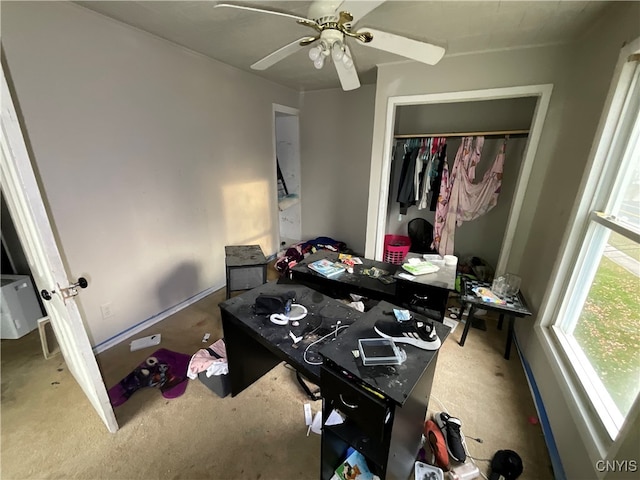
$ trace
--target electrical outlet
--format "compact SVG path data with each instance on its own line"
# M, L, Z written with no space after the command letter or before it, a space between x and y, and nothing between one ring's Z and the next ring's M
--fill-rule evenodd
M106 319L113 316L114 314L112 308L112 303L110 302L102 305L101 304L102 319Z

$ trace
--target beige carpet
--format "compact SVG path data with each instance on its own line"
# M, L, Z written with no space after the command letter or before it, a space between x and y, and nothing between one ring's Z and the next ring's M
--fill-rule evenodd
M61 356L47 361L43 358L38 335L37 330L19 340L3 340L1 344L1 463L0 476L3 480L44 478L49 479L313 479L319 477L320 437L313 434L307 437L302 405L308 401L295 381L292 370L281 364L237 397L219 398L198 381L190 381L185 394L177 399L165 400L155 388L138 391L123 405L115 409L121 428L115 435L108 433L69 373ZM549 459L540 426L528 421L536 413L519 358L513 351L510 362L503 359L505 332L496 330L495 320L489 319L487 332L471 329L464 348L457 345L464 325L459 326L441 348L430 407L433 412L445 409L462 420L464 434L483 439L483 444L467 439L469 454L479 459L491 458L498 449L512 449L520 454L524 463L523 479L553 479ZM203 334L209 332L212 340L222 337L218 304L225 297L222 289L135 337L162 333L162 347L191 354L200 348ZM108 388L120 380L145 358L152 348L130 353L126 342L100 355L99 362ZM478 460L481 471L488 472L488 461ZM311 402L314 411L321 409L321 402Z

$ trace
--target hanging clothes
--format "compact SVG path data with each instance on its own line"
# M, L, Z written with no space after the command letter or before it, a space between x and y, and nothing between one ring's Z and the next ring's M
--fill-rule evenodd
M447 151L446 138L442 137L441 140L442 142L439 149L436 160L432 165L432 170L430 173L431 186L430 197L430 210L436 212L442 179L443 169L447 162L446 153Z
M421 198L422 188L422 181L424 177L424 172L427 167L429 159L429 153L431 146L431 138L420 140L420 146L416 160L414 175L414 192L415 196L414 200L414 204L419 204Z
M427 163L425 165L425 169L422 176L421 193L420 199L418 203L418 209L424 209L428 208L434 212L436 209L437 198L440 187L440 181L442 170L442 163L446 155L446 137L435 137L430 139L430 145Z
M430 187L429 175L432 167L434 156L434 150L437 150L439 139L437 138L427 138L425 147L422 156L423 159L422 164L422 168L419 174L419 182L418 189L416 192L416 202L419 210L426 208L428 203L427 199Z
M406 151L403 160L398 189L397 200L400 204L400 214L406 214L408 207L415 204L415 187L414 176L416 161L419 152L419 148L411 148Z
M418 209L424 209L429 208L435 212L440 183L442 169L446 156L446 137L427 137L420 139L412 139L404 142L404 154L398 184L396 201L400 203L400 214L405 215L410 206L417 205Z
M476 167L480 159L484 142L484 137L476 137L475 144L472 137L464 137L456 155L452 171L445 181L445 173L444 169L439 199L436 211L436 223L434 229L434 246L441 255L453 254L454 246L455 228L464 222L472 220L486 213L495 206L500 192L504 162L506 139L491 167L484 175L482 180L478 183L474 183Z

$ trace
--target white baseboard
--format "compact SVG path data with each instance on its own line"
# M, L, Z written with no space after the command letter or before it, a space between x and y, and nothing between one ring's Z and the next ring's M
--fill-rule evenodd
M188 299L148 319L141 322L93 347L93 351L96 355L103 352L137 334L176 313L218 290L225 287L224 283L221 287L212 287L195 295Z

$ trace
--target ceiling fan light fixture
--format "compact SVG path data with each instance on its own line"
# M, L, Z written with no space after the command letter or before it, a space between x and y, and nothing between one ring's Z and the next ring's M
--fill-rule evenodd
M308 54L314 65L315 69L322 69L324 64L325 58L331 54L330 48L325 42L321 42L320 44L310 49Z
M313 47L309 50L308 55L311 61L314 62L319 58L321 57L321 48L318 46L314 46L316 47Z
M344 57L345 53L343 49L343 47L341 43L336 41L332 46L332 50L331 51L332 57L335 62L342 61Z

